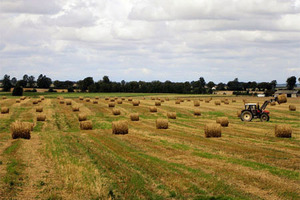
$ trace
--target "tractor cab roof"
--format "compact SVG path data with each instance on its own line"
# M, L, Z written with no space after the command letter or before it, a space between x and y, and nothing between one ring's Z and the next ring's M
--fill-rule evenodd
M258 104L256 103L246 103L245 106L256 106Z

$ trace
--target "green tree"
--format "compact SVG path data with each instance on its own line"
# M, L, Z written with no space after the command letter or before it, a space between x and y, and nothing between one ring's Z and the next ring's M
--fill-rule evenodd
M22 96L23 94L23 87L20 85L20 81L18 82L17 83L13 90L12 95L13 96Z
M46 75L40 74L40 75L37 80L37 86L40 88L49 88L51 86L52 82L51 78L47 77Z
M287 85L286 83L286 86L288 90L293 90L296 85L296 77L294 76L292 76L290 77L286 80Z
M3 91L9 92L12 87L11 80L10 81L10 76L6 74L5 76L4 74L3 83Z

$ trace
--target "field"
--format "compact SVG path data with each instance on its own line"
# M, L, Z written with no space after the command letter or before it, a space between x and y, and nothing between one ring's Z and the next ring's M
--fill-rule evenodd
M0 108L7 106L10 110L8 114L0 114L0 198L9 199L273 199L300 199L300 98L289 98L287 103L268 107L270 114L270 122L265 122L255 119L251 122L242 122L237 116L237 112L243 108L243 99L247 98L248 101L262 104L268 98L242 97L228 97L229 104L214 105L214 101L223 99L223 96L200 96L153 94L71 94L59 94L45 95L45 99L36 105L32 105L38 96L33 96L16 104L16 97L0 98ZM30 140L11 138L10 124L17 120L35 123ZM229 127L222 127L222 137L214 138L205 138L204 127L206 123L216 123L216 117L229 117ZM127 120L129 125L129 135L112 135L112 121ZM293 132L291 138L278 138L274 136L274 127L278 124L291 125ZM127 96L123 103L114 106L121 111L121 115L113 115L108 103L103 97L116 97ZM169 129L156 129L155 122L157 118L167 119L167 112L176 112L177 119L169 119ZM93 130L79 130L78 113L86 114L93 125ZM151 100L151 97L169 98L171 100L162 102L156 113L150 113L149 108L158 100ZM36 107L42 106L47 121L36 121ZM98 105L78 99L79 96L90 97L92 101L99 95ZM60 104L56 96L62 96L66 99L70 99L73 105ZM200 101L200 107L195 107L193 100L206 99L213 97L211 102ZM139 113L140 121L130 121L130 113ZM139 106L134 106L128 100L128 96L141 101ZM296 105L298 111L289 111L289 104ZM79 106L80 112L72 112L72 105ZM194 109L201 110L201 116L194 116ZM174 103L178 96L185 101L178 104Z

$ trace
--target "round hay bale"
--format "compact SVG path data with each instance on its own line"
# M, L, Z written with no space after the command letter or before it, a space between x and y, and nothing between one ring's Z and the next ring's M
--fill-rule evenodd
M167 101L169 101L169 98L167 97L164 99Z
M241 117L241 111L237 111L237 117Z
M10 129L12 134L12 138L14 139L21 138L26 139L30 139L31 137L30 133L31 129L28 124L23 122L20 122L16 121L18 122L14 122L10 125Z
M8 98L5 96L2 97L3 100Z
M150 112L157 112L157 108L153 106L149 108Z
M71 104L72 106L72 101L70 99L66 99L66 105L70 106Z
M168 118L171 119L176 119L177 115L176 117L176 112L168 112L167 115Z
M284 138L288 138L292 137L292 129L290 125L276 125L275 128L275 136L278 137Z
M125 97L122 97L121 100L124 101L125 99Z
M81 100L83 100L85 99L81 96L80 95L79 100L83 101Z
M296 111L296 106L294 105L289 105L289 110L292 111Z
M227 127L229 123L228 117L218 117L216 120L217 124L218 123L223 127Z
M275 106L276 104L276 102L271 102L270 104L271 106Z
M22 99L22 101L26 99L25 95L24 97L23 95L20 99L21 101Z
M80 124L80 129L83 130L92 130L93 128L92 121L81 121Z
M199 101L202 102L204 100L200 98Z
M180 102L184 102L185 100L184 99L180 99Z
M44 114L38 114L37 117L37 121L45 121L46 119L46 115Z
M36 112L43 112L43 108L44 107L40 106L36 108Z
M42 100L40 99L39 99L37 100L39 104Z
M156 101L155 104L155 106L161 106L161 102L160 101Z
M108 101L113 102L115 102L115 100L116 99L112 98Z
M98 104L98 101L97 100L93 100L93 104Z
M9 113L9 108L7 107L1 107L1 114L5 114Z
M120 121L118 121L112 122L112 134L128 134L128 122L124 120Z
M175 103L176 104L180 104L182 102L180 100L176 100Z
M35 104L33 105L38 104L38 100L33 100L33 102L31 103Z
M107 97L105 97L105 100L109 100L109 98Z
M133 113L129 115L131 116L130 117L131 121L139 121L139 114L137 113Z
M136 100L132 101L133 106L139 106L140 102L139 100Z
M221 105L221 102L219 101L215 101L215 105Z
M73 105L72 108L73 112L78 112L80 109L78 105Z
M118 97L114 97L115 100L118 100Z
M200 106L200 102L196 100L194 102L194 106L196 107Z
M113 102L109 102L108 105L108 107L115 107L115 103Z
M157 119L156 122L156 128L159 129L168 129L168 120L166 119Z
M132 98L128 98L129 103L130 102L134 100Z
M205 136L205 137L209 138L207 137L221 137L221 126L219 124L211 123L210 124L206 124L204 128Z
M23 126L27 126L28 129L30 129L30 131L33 131L34 127L34 123L28 122L21 122L25 125Z
M17 98L16 103L20 103L21 101L22 100L18 99Z
M197 116L201 116L201 111L199 110L194 110L194 115Z
M151 97L151 100L155 100L155 97Z
M207 99L206 98L205 103L209 103L210 101L211 100Z
M113 115L120 115L120 113L121 113L119 109L114 108L112 111Z
M94 98L97 100L99 100L99 97L97 96Z
M122 104L124 102L121 100L117 100L117 104Z
M161 104L162 103L166 101L163 99L160 100Z
M66 102L64 100L60 100L59 102L60 104L64 104Z
M87 115L85 114L79 114L78 116L78 120L81 121L86 121L87 119Z
M226 100L225 99L224 104L228 105L230 103L228 102L230 101Z
M287 101L287 98L285 94L282 94L277 97L277 101L279 104L284 103L288 102Z
M232 99L232 103L236 102L236 100L234 99Z
M46 99L44 98L46 97L42 96L40 98L42 101Z
M86 102L90 102L92 100L90 98L86 98L85 100Z

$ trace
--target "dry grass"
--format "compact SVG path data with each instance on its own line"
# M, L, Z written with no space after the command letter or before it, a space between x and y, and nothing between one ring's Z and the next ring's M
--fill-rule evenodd
M296 106L294 105L289 105L289 110L292 111L296 111Z
M120 115L121 113L119 109L115 108L112 110L113 115Z
M218 117L216 120L217 124L218 122L222 127L226 127L230 124L229 123L228 117Z
M37 121L45 121L46 119L46 114L38 114L37 117Z
M168 118L171 119L176 119L177 115L176 116L176 112L168 112L167 115Z
M24 125L25 126L29 129L31 130L29 131L33 131L34 127L34 123L28 122L22 122Z
M200 102L197 100L194 101L194 106L196 107L200 106Z
M120 121L118 121L112 122L112 134L128 134L129 130L128 132L128 122L124 120Z
M201 111L197 109L198 110L194 110L194 115L197 116L201 116Z
M81 121L80 124L80 129L83 130L92 130L93 128L92 121Z
M290 125L286 125L285 124L281 125L276 125L275 128L275 136L277 137L288 138L292 137L292 129Z
M78 120L81 121L86 121L87 119L87 115L82 113L78 115Z
M108 105L108 107L115 107L115 103L113 102L109 102Z
M234 99L232 99L232 103L235 103L237 101Z
M30 139L31 137L30 133L31 129L31 127L29 127L27 123L21 122L20 122L16 121L18 122L14 122L10 125L10 129L12 134L12 138L14 139L21 138L26 139Z
M168 129L168 120L166 119L156 119L156 128L159 129Z
M44 107L40 106L36 108L36 112L43 112L43 108Z
M161 106L161 102L160 101L156 101L155 104L155 106Z
M240 119L241 115L241 111L237 111L237 117L239 117Z
M169 101L169 98L167 97L164 99L167 101Z
M131 116L130 117L131 121L139 121L139 114L137 113L133 113L129 115Z
M157 108L154 106L152 106L149 108L150 112L157 112Z
M211 123L210 124L206 124L204 128L205 136L206 137L221 137L221 126L219 124Z
M9 108L7 107L1 107L1 114L5 114L9 113Z
M72 107L72 111L76 112L80 110L79 105L73 105Z

